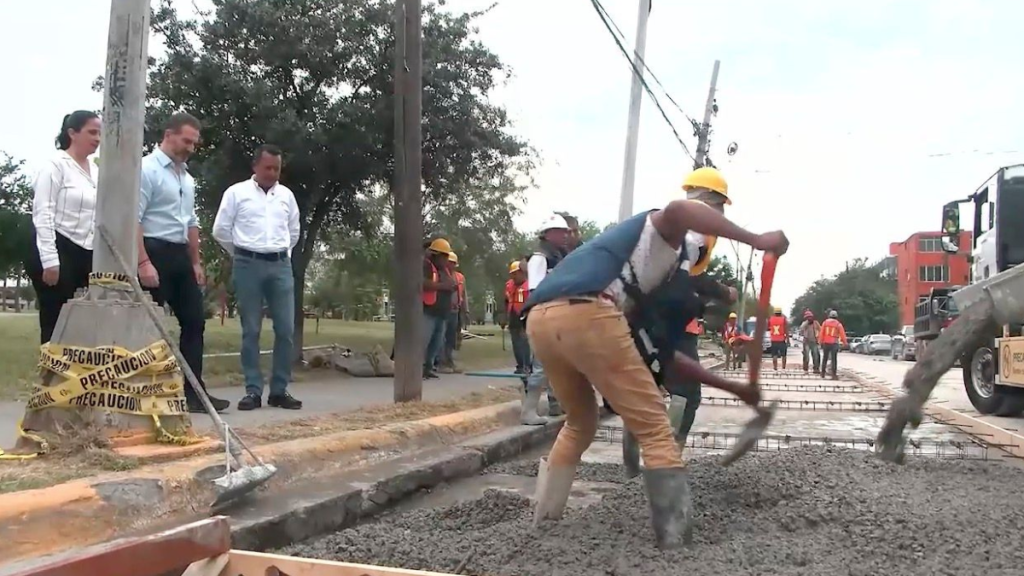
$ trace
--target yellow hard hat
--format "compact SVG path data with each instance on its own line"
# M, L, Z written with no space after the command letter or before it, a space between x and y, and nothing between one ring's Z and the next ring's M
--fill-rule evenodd
M451 254L452 250L450 244L446 239L442 238L437 238L430 243L428 249L434 252L445 254Z
M714 191L724 196L726 204L731 204L731 200L728 197L728 184L722 175L717 169L709 167L702 167L691 172L685 179L682 186L684 191L688 191L693 188L703 188Z
M782 309L779 307L775 307L774 309L774 313L779 314L783 313L782 312Z
M514 261L510 264L509 269L509 274L514 273L520 271L521 267L521 265L519 261Z
M448 257L449 261L454 262L452 263L458 264L459 260L457 254L454 252L449 252Z
M731 319L735 319L737 318L737 314L734 312L733 312L729 314L728 318Z

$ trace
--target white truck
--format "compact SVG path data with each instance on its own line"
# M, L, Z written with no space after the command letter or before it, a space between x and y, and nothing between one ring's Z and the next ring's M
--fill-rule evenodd
M980 286L974 285L1024 263L1024 165L1002 167L968 198L946 204L943 209L943 249L951 254L959 251L960 221L959 204L973 203L972 244L970 248L971 268L971 284L951 296L961 311L970 303L987 296L981 292L994 292L1000 288L995 284ZM971 403L980 413L1014 417L1024 414L1024 336L1022 332L1024 317L1001 317L998 332L971 345L960 358L966 391ZM1016 293L999 295L1005 298L1017 298Z

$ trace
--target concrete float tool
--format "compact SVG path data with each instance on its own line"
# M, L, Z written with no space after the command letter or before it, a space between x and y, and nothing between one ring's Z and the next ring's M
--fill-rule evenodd
M226 504L258 488L276 474L277 470L275 466L263 462L220 417L213 407L209 397L204 388L199 384L198 379L184 358L178 346L164 325L154 306L147 298L135 275L129 268L125 259L113 242L105 226L97 225L99 234L119 265L137 299L147 313L162 338L166 341L186 379L196 393L213 422L214 427L224 444L226 453L225 474L213 481L217 495L210 508L221 508ZM251 466L246 463L242 449L250 455L256 464Z
M769 252L764 253L761 275L761 288L754 336L748 345L749 377L751 386L758 387L762 358L762 344L770 308L770 298L777 262L777 256ZM775 415L778 408L778 401L773 401L767 406L759 406L755 408L756 416L745 425L732 449L720 460L721 466L728 466L751 450L767 430Z

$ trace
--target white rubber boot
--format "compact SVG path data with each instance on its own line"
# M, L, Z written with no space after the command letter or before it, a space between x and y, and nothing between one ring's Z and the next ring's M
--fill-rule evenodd
M526 425L542 425L547 424L548 420L538 414L538 409L542 391L539 387L527 390L522 404L521 415L521 424Z
M542 457L539 466L536 495L536 505L534 519L534 524L538 525L544 520L557 520L562 517L575 476L576 466L558 467L553 468L549 466L547 457Z
M687 403L686 398L680 396L672 395L668 410L668 414L672 430L678 441L679 439L679 433L683 420Z

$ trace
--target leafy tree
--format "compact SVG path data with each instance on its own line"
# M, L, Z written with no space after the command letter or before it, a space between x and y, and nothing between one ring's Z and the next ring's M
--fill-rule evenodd
M896 296L896 280L886 276L883 262L870 264L864 259L857 259L848 264L847 269L830 278L817 280L795 301L790 313L793 322L801 321L803 310L810 309L819 318L823 318L826 309L831 308L838 310L840 318L848 332L861 335L873 333L890 333L898 328L898 300Z
M32 232L31 211L33 192L30 181L23 171L23 161L17 161L7 154L0 151L0 276L6 289L8 278L15 278L18 284L15 301L20 300L20 284L23 277L23 262L31 251ZM2 299L6 308L6 293Z
M179 17L169 0L164 0L152 19L156 31L162 35L167 51L150 72L147 132L150 143L159 138L162 121L175 110L186 109L204 121L204 144L190 164L199 182L199 209L209 214L215 211L224 188L250 176L250 154L260 144L271 141L285 149L284 182L294 191L301 215L301 235L292 259L296 288L296 347L301 346L305 276L324 232L349 232L370 237L377 233L360 209L365 199L378 196L391 180L393 151L393 3L383 0L213 0L213 8L192 21ZM475 38L474 20L478 13L449 14L428 3L423 12L423 170L424 206L427 217L459 209L478 212L508 209L509 199L498 198L495 191L509 189L511 180L532 170L532 151L511 132L506 110L489 102L489 94L509 73L496 55Z

